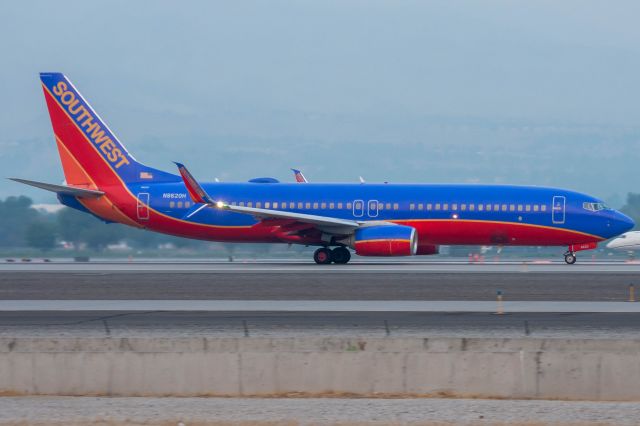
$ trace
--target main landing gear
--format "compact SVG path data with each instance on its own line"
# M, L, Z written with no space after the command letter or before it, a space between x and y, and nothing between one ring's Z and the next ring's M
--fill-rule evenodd
M350 251L346 247L339 246L332 250L326 247L320 248L315 251L314 256L314 261L318 264L331 264L332 262L336 264L344 264L348 263L351 257Z
M573 252L569 251L564 254L564 259L567 264L573 264L576 262L577 258L575 253Z

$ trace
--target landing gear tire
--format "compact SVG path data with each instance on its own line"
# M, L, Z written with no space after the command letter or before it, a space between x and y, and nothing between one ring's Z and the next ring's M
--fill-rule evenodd
M351 257L349 250L344 247L338 247L334 249L333 249L331 253L333 262L337 264L344 264L348 263Z
M331 264L332 260L332 253L330 249L326 248L320 248L315 251L315 252L313 257L315 262L318 264Z
M576 262L577 258L575 254L573 253L566 253L564 257L565 262L568 264L573 264Z

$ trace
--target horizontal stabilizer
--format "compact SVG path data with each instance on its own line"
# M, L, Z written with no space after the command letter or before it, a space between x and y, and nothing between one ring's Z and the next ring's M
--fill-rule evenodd
M96 198L105 194L101 191L63 185L59 185L40 182L16 178L9 178L10 180L35 187L60 194L86 198Z

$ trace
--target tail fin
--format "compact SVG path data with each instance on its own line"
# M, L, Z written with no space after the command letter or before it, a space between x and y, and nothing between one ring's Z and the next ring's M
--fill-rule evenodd
M64 172L66 182L70 185L98 189L113 185L119 185L140 182L171 182L182 180L179 176L148 167L136 161L99 116L77 90L63 73L41 73L40 76Z

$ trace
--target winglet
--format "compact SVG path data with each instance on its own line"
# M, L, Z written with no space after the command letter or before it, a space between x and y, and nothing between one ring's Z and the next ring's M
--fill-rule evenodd
M200 185L191 174L183 164L177 162L173 162L176 164L191 198L195 203L215 204L213 200Z
M305 177L300 170L294 169L293 168L291 169L294 173L294 177L295 175L296 182L301 183L307 183L308 181Z

